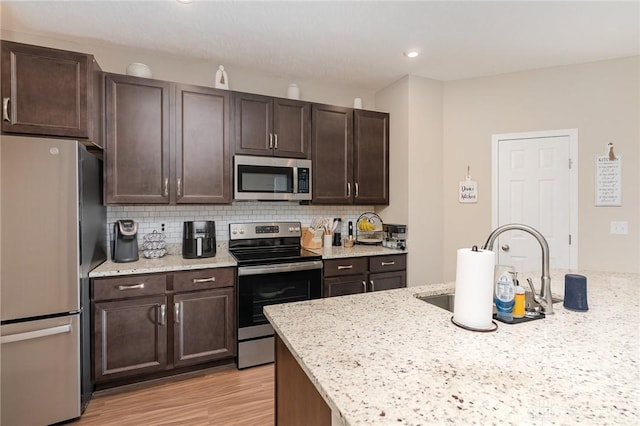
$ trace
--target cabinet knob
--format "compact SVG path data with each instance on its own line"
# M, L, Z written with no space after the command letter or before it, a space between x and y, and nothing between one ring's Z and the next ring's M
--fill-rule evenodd
M144 283L138 283L140 284L126 285L120 285L117 287L119 291L133 290L136 289L144 289L145 285Z
M176 323L180 323L180 303L178 302L177 301L174 305L174 322Z
M163 304L159 306L160 310L160 316L159 321L160 325L165 325L166 323L166 306L167 305Z
M381 266L390 266L395 265L395 261L386 262L382 261L384 262L381 262Z
M336 268L339 270L348 269L352 269L353 267L353 265L340 265Z
M3 120L6 121L11 122L11 119L10 119L8 110L10 98L9 97L5 97L4 99L3 97Z
M501 246L501 249L506 252L508 252L510 250L510 246L507 244L505 244Z
M351 195L351 184L349 183L347 183L347 197L350 197Z
M371 291L375 291L375 285L373 280L370 280L371 287Z
M363 292L366 293L367 291L367 287L366 282L364 279L362 282L363 288Z
M278 137L277 133L275 134L274 135L274 149L278 150Z
M359 186L357 182L355 184L355 197L357 198L359 195Z

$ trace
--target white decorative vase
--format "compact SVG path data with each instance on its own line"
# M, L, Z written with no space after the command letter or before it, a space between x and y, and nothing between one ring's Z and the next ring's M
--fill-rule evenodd
M300 90L297 84L293 83L288 86L287 91L287 97L290 99L299 100L300 98Z
M127 76L128 75L146 78L152 78L152 73L150 69L146 64L135 62L128 64L126 71Z

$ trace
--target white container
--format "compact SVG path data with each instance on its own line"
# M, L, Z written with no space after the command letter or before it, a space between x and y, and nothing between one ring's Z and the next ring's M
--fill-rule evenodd
M323 237L323 246L326 248L331 248L332 246L332 242L333 238L332 234L324 234Z
M361 109L362 107L362 99L360 98L354 98L354 100L353 107L357 109Z
M287 97L290 99L299 100L300 98L300 90L297 84L293 83L288 86L287 91Z
M128 75L146 78L152 78L152 73L150 69L146 64L135 62L128 64L126 71L127 76Z

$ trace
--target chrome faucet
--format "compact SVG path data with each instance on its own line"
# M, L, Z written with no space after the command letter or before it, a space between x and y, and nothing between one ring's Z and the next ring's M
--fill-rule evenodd
M541 233L535 229L527 225L514 223L500 226L493 231L489 236L483 248L486 250L493 250L493 246L495 241L499 235L506 231L513 230L517 230L527 232L536 238L540 245L542 250L542 271L540 295L537 295L531 279L527 280L532 291L534 299L540 306L543 313L547 315L553 314L553 307L551 290L550 286L551 282L549 272L549 249L547 241Z

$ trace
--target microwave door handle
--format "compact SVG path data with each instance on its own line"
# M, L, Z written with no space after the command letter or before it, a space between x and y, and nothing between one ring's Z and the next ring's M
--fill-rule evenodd
M293 194L297 194L298 192L298 167L293 167Z

